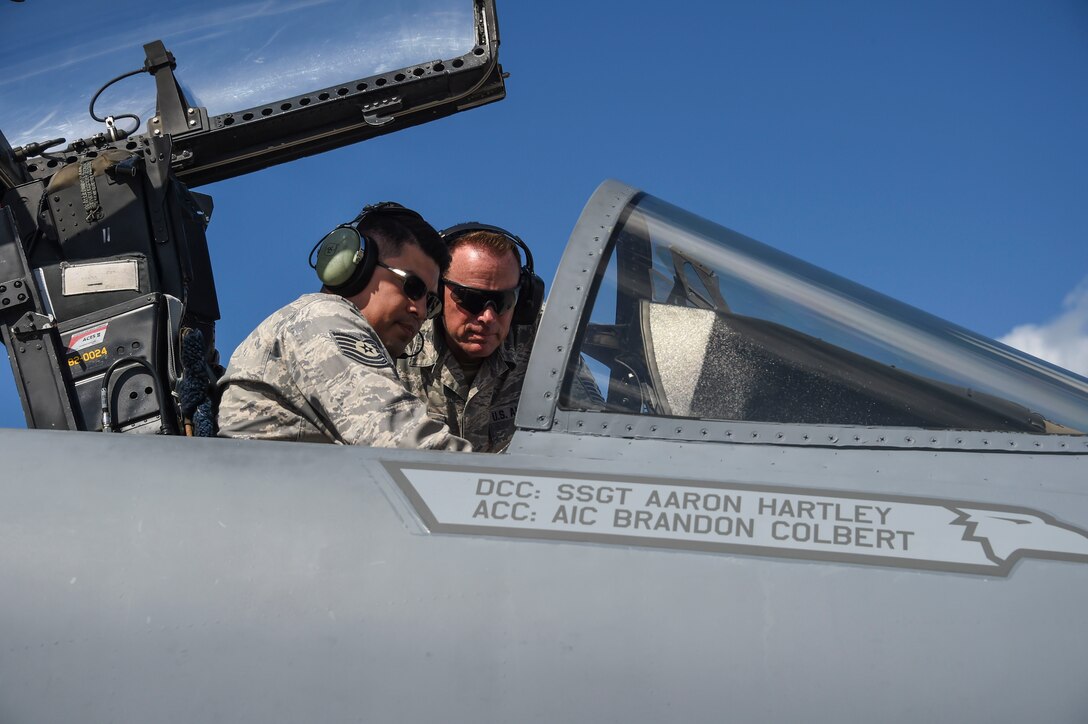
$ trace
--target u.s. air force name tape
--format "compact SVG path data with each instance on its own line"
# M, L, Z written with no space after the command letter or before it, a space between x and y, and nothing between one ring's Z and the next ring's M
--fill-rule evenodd
M813 489L636 478L618 478L453 466L383 463L431 532L635 545L831 561L1005 576L1021 557L1088 562L1088 533L1032 509L907 496L865 495Z

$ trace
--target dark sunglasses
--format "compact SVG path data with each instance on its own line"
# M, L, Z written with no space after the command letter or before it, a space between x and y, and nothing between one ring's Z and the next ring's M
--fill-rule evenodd
M442 283L449 289L456 302L468 312L475 315L481 314L489 305L494 309L496 314L502 314L513 308L518 301L520 286L504 290L490 290L464 286L446 279Z
M427 319L432 319L441 311L442 305L441 298L435 293L428 291L426 284L420 277L410 272L389 266L379 260L377 265L397 275L402 280L404 293L411 301L417 301L426 296Z

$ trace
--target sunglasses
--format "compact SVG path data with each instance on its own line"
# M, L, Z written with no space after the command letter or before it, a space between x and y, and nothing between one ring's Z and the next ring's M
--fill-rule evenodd
M512 309L518 301L520 286L504 290L492 290L482 289L461 285L447 279L442 282L450 291L457 304L473 315L481 314L489 305L500 315Z
M428 291L427 286L423 279L411 272L389 266L379 260L377 265L397 275L402 281L404 294L412 301L417 301L426 296L427 319L432 319L441 311L442 305L441 298L435 293Z

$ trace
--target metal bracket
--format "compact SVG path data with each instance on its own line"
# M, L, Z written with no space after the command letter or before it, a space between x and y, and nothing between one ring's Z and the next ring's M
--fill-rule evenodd
M152 137L161 137L165 135L179 135L192 131L205 130L209 127L206 109L197 107L190 102L174 75L176 64L173 54L167 50L160 39L144 45L146 57L144 69L153 75L156 83L157 103L156 114L148 123L149 132Z
M17 338L21 338L38 336L47 331L55 328L55 321L52 317L31 311L22 316L17 324L12 326L12 332Z
M10 307L25 304L30 301L30 297L27 287L27 282L24 278L0 282L0 310Z
M395 115L379 115L379 111L386 112L394 112L402 109L403 105L402 97L394 96L389 98L377 101L363 105L362 108L364 121L371 126L381 126L387 124L395 119Z

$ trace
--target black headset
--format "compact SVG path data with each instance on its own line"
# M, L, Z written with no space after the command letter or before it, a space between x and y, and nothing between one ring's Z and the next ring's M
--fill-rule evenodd
M377 265L379 252L376 244L364 236L358 229L366 218L375 214L399 215L414 218L426 223L420 214L398 203L387 201L365 206L352 221L338 226L327 234L310 250L309 263L326 289L341 296L351 297L361 292L370 280Z
M535 323L543 302L545 287L543 280L535 274L532 254L528 246L516 235L500 227L474 222L465 222L438 232L449 248L456 239L467 234L480 231L493 233L502 236L524 251L525 263L521 268L519 274L519 288L518 299L512 319L512 325L530 325Z

